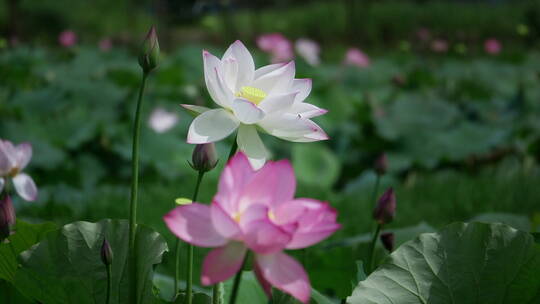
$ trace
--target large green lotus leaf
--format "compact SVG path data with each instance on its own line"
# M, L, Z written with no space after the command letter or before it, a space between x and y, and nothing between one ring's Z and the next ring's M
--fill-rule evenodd
M69 224L53 233L49 233L46 238L31 249L21 253L21 267L15 276L14 285L25 295L45 304L84 303L100 304L105 303L106 285L106 270L101 260L100 251L104 236L110 242L114 255L112 270L113 289L112 294L112 303L128 303L129 274L127 265L128 249L128 222L124 220L114 220L106 219L97 223L83 222L77 222ZM137 258L138 295L139 303L154 303L152 278L154 265L160 263L163 254L167 249L167 245L163 237L153 230L142 225L138 225L136 242Z
M56 229L57 227L54 223L32 224L18 220L14 228L15 233L9 237L9 242L0 243L0 279L3 279L7 281L12 281L17 270L17 255L26 250L38 242L44 237L46 233Z
M336 156L329 148L322 144L314 143L310 143L309 145L303 144L294 145L292 155L293 153L293 164L297 178L302 182L311 185L325 187L331 187L339 176L340 168L340 163Z
M515 228L519 230L527 232L531 230L531 225L530 221L528 217L524 215L513 214L509 213L499 213L493 212L495 213L486 213L480 214L476 216L469 220L469 222L499 223L505 224Z
M406 243L399 248L374 272L364 281L360 282L346 302L352 304L405 304L428 303L433 304L444 303L477 304L496 303L501 304L540 303L540 249L530 234L516 230L504 224L456 223L448 226L440 232L423 234L416 239Z

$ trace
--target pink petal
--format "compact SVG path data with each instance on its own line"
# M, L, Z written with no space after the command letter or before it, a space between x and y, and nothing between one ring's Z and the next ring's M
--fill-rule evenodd
M262 220L254 221L249 222L243 229L244 233L244 241L246 245L256 253L265 254L273 253L284 249L291 239L291 235L284 230L274 224L267 218Z
M231 215L238 211L238 203L240 195L242 191L255 174L255 172L251 166L248 159L244 153L238 152L229 160L220 177L218 188L218 192L214 198L214 201L218 202L223 209L230 215Z
M216 230L212 224L210 210L209 206L197 203L193 203L191 204L177 207L164 216L164 220L169 229L178 237L187 242L194 245L204 247L214 247L221 246L227 243L227 240L220 234Z
M293 208L297 208L299 205L303 206L304 210L301 215L297 217L296 222L298 225L294 233L291 241L287 244L287 249L298 249L308 247L321 241L329 236L340 228L340 224L336 222L337 215L335 210L326 203L323 203L316 200L308 199L297 199L281 206L282 210L276 210L276 218L285 217L286 212L298 214L298 210L294 211ZM297 205L294 207L285 207L290 205ZM285 208L290 208L290 211Z
M202 285L210 285L224 281L232 276L239 271L242 265L244 257L246 253L246 248L241 242L230 242L226 245L212 250L204 259L201 277L201 281Z
M262 274L262 271L257 263L253 263L253 267L254 273L261 286L268 297L271 298L272 296L272 285L266 280Z
M241 231L238 223L233 220L230 214L229 214L221 207L219 203L215 202L210 206L211 212L211 219L213 224L216 231L224 237L228 239L235 239L240 235Z
M296 181L293 168L288 160L282 160L280 161L267 163L263 168L256 172L255 176L251 180L246 186L240 200L240 205L239 207L242 211L247 206L253 202L260 203L269 206L277 205L292 199L294 195L296 187Z
M16 191L24 200L29 201L33 201L37 199L38 190L32 178L24 173L19 173L12 179Z
M303 303L307 303L310 299L311 288L308 276L300 263L282 252L277 252L277 253L266 255L257 254L255 260L256 263L260 270L262 277L271 284L277 288L291 295Z

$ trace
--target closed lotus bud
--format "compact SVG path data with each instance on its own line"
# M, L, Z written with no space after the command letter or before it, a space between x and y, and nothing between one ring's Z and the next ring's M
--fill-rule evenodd
M382 233L380 237L382 243L385 249L389 251L390 252L392 252L394 247L394 234L390 232L386 233Z
M158 66L159 60L159 56L160 50L157 36L155 27L153 25L149 31L142 45L138 60L139 60L139 64L145 73L148 73L153 70Z
M374 164L374 168L377 174L379 175L383 175L386 173L388 165L387 157L385 153L383 153L377 158Z
M192 159L192 166L196 171L205 172L212 170L217 164L218 160L217 154L214 143L209 143L207 144L200 144L196 146L193 152Z
M4 195L0 201L0 242L3 242L11 233L11 227L15 224L16 220L16 216L14 208L11 199L8 195Z
M102 244L101 251L101 258L103 263L107 266L112 264L113 259L114 255L111 247L107 239L105 238Z
M396 200L394 192L392 188L389 188L380 198L375 208L373 213L373 217L379 225L387 224L391 222L395 216L396 208Z

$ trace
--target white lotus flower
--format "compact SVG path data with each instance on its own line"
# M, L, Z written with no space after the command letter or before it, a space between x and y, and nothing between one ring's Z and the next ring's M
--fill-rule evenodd
M200 144L218 141L226 137L238 129L237 141L239 149L247 155L252 165L256 168L262 167L268 157L268 153L258 134L259 129L269 134L285 140L296 142L309 142L329 139L326 133L314 122L309 119L327 113L327 111L304 101L311 91L312 85L311 79L294 79L295 73L295 66L293 61L283 64L273 64L262 67L256 70L252 56L246 48L240 41L236 41L227 50L221 60L208 52L203 50L205 80L210 96L220 108L214 109L189 105L183 105L186 109L199 113L190 126L187 141L192 144Z
M0 193L2 192L7 178L11 179L17 193L26 201L32 201L36 200L38 191L33 179L28 175L22 172L21 172L27 165L29 163L32 156L32 147L30 143L22 143L16 146L14 146L9 140L0 140Z

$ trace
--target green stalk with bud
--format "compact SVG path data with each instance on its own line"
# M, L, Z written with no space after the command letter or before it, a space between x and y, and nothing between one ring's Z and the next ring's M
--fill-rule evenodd
M137 260L136 246L135 242L136 238L136 230L138 187L139 155L139 145L141 122L141 111L144 92L148 75L158 66L159 58L159 45L155 27L152 26L147 35L142 45L138 60L143 72L141 84L139 91L134 123L133 132L132 161L132 179L129 218L129 256L130 284L130 303L139 303L137 287L137 281L138 281L136 268Z

